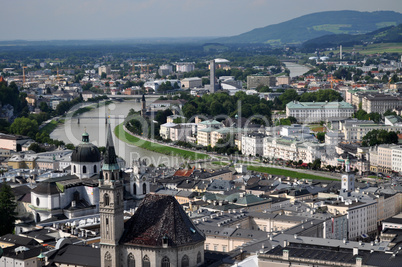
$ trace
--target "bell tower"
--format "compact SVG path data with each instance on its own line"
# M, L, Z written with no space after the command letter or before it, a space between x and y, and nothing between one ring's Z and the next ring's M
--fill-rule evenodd
M111 132L110 125L108 125L107 142L102 169L101 179L99 181L99 189L100 201L99 205L100 217L100 229L101 266L104 267L110 267L119 266L119 253L118 243L124 231L124 220L123 213L124 209L123 196L123 181L119 174L119 169Z
M354 191L355 184L355 177L354 173L351 172L349 155L345 161L345 174L342 175L342 180L341 189L347 191Z

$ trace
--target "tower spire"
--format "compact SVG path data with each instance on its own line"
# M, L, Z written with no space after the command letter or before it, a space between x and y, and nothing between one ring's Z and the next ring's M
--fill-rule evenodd
M120 168L119 167L117 163L117 158L113 141L110 124L108 124L107 131L107 139L106 148L103 165L102 170L108 170L110 171L117 170Z

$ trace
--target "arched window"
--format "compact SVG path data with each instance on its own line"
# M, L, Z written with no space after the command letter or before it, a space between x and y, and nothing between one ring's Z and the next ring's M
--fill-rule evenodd
M106 180L109 180L109 173L105 173L105 176Z
M97 173L97 167L98 166L94 165L93 170L94 173Z
M108 194L104 194L104 205L107 206L110 204L110 199Z
M143 194L147 194L147 188L146 183L143 183Z
M83 173L86 173L87 171L86 166L83 166Z
M170 261L168 257L166 256L164 257L163 258L161 264L162 267L170 267Z
M40 204L40 200L37 196L36 201L36 206L39 206Z
M198 252L197 257L197 265L200 264L202 260L201 256L201 252Z
M73 173L76 173L76 166L74 165L73 169Z
M112 267L112 257L110 253L108 252L106 252L104 260L105 264L104 266L107 267Z
M36 221L37 223L41 221L41 218L39 213L36 213Z
M137 189L136 184L133 184L133 194L136 195L137 193Z
M182 258L181 265L181 267L189 267L189 257L186 255L185 254Z
M142 267L150 267L150 261L148 256L146 255L145 255L142 260Z
M135 267L135 261L134 257L132 253L130 253L127 258L127 267Z
M116 205L120 205L120 194L118 193L116 197Z

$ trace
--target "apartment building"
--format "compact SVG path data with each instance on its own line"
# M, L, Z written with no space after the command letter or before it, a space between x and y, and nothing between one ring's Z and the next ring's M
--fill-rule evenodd
M291 116L296 118L299 123L314 123L322 121L343 120L352 117L354 110L352 105L343 101L339 102L302 102L294 101L286 104L286 113L287 117Z
M265 135L258 133L248 133L250 134L246 134L242 135L241 140L241 151L243 155L262 156L264 153L263 148Z
M238 139L239 134L241 131L242 130L238 128L228 127L224 127L215 130L211 132L211 147L215 147L218 141L221 139L225 141L227 138L231 138L233 140L227 140L233 142L234 142L234 140Z
M312 142L300 141L296 141L295 139L283 137L282 138L266 137L265 136L263 146L263 156L269 158L279 158L284 160L288 160L297 161L301 160L305 163L311 163L315 160L322 157L325 152L325 146L326 145Z
M356 239L362 235L367 234L371 232L376 231L377 223L377 201L361 202L357 199L354 201L350 199L347 199L343 202L336 202L332 204L327 204L328 211L334 215L341 214L343 215L346 214L348 219L348 239L352 240Z
M402 173L402 146L395 146L392 148L391 155L391 169L396 172L401 173Z
M372 113L373 112L382 114L388 110L392 110L395 108L402 106L402 97L380 94L369 94L363 96L361 101L362 107L362 109L368 113Z
M340 123L340 131L345 135L345 141L350 142L356 142L361 141L364 136L369 132L373 130L385 130L389 132L393 131L397 132L398 131L402 132L402 126L391 126L380 124L376 124L372 121L368 120L361 120L353 119L351 120L346 120Z
M276 77L274 76L253 75L252 75L251 76L247 76L247 89L254 89L262 85L262 86L275 87L276 85Z

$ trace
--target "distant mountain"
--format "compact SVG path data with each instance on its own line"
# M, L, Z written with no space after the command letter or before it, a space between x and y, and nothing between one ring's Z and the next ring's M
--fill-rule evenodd
M236 36L216 39L212 42L225 43L266 43L274 45L289 44L300 44L308 40L330 34L364 34L388 26L395 26L402 23L402 14L392 11L361 12L357 11L328 11L326 12L321 12L305 15L285 22L256 29Z
M379 29L369 33L356 35L345 34L341 34L327 35L320 37L312 39L302 44L303 48L310 50L314 50L318 48L336 47L337 46L342 45L345 47L356 45L366 44L373 43L402 43L402 23L397 26L391 26Z

